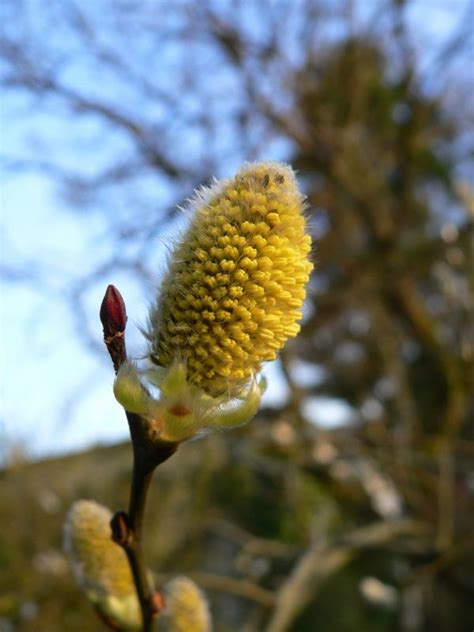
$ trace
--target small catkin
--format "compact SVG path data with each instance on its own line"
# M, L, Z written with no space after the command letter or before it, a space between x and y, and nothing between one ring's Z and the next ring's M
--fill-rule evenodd
M148 336L151 342L150 357L155 364L168 368L177 358L185 361L189 381L214 397L235 392L252 376L259 372L263 362L273 360L286 341L298 333L306 286L312 266L309 260L311 241L303 214L304 202L291 167L277 163L265 162L245 165L235 177L200 192L193 204L194 213L189 227L174 252L156 304L151 310Z
M141 626L141 616L132 576L125 553L120 547L111 540L110 521L113 515L107 508L93 501L87 500L79 500L73 504L68 514L64 528L64 547L68 555L75 578L90 599L107 619L124 630L138 630Z
M212 625L211 618L207 601L203 594L193 581L186 577L180 576L165 584L165 610L158 620L158 630L165 632L211 632Z

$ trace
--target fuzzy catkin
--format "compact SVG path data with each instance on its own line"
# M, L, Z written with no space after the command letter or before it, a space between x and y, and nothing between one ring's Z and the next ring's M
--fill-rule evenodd
M186 362L189 381L212 396L235 393L251 376L260 371L262 363L274 359L287 340L298 333L305 288L312 266L309 260L311 240L307 233L303 213L304 201L291 168L278 163L267 162L245 165L234 177L200 193L193 204L194 214L189 227L173 253L168 273L163 281L158 301L150 313L149 338L151 342L150 357L155 364L168 368L176 358Z
M64 547L69 556L73 572L77 581L92 602L97 606L104 616L124 630L138 630L141 626L141 614L129 565L124 551L112 541L110 523L112 515L107 508L93 501L87 500L79 500L74 503L68 514L64 528Z
M211 618L207 601L203 594L193 581L186 577L180 576L167 583L165 587L165 609L162 616L158 618L158 628L160 632L211 632Z

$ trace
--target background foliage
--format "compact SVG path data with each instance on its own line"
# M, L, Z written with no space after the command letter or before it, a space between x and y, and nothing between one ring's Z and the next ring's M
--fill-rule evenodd
M198 185L231 173L244 160L273 158L293 164L308 198L316 266L301 335L283 352L282 365L290 395L280 410L265 410L245 429L187 445L156 475L148 524L153 566L160 576L187 571L209 592L218 631L407 630L467 631L474 621L473 541L472 258L473 205L469 94L474 87L468 78L469 14L459 13L459 24L447 41L429 54L421 49L414 27L414 10L429 20L436 3L399 1L359 2L147 2L68 3L5 2L2 47L2 83L28 113L24 134L36 134L23 155L6 155L7 168L45 173L56 181L67 203L87 220L100 215L106 227L100 249L65 292L83 335L97 326L86 309L88 293L113 271L133 271L137 282L149 283L155 276L157 238L174 219L174 210ZM114 508L125 504L129 465L128 447L121 447L3 471L1 514L6 530L0 538L0 625L7 630L78 630L96 623L68 576L60 550L60 524L69 502L80 496L94 498ZM332 431L318 424L327 397L343 403L348 423ZM21 264L4 268L4 274L21 279ZM48 272L35 262L39 282Z

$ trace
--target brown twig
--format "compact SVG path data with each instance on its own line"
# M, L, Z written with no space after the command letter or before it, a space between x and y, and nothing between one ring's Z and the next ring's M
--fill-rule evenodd
M151 632L155 613L153 602L153 590L144 559L142 547L142 527L148 487L153 471L145 475L136 465L134 460L134 466L128 513L120 511L115 514L111 522L112 539L123 548L127 556L132 574L141 610L143 622L143 632Z
M160 608L144 558L142 544L143 523L148 489L155 468L170 457L177 450L177 444L166 442L152 442L146 431L146 420L139 415L126 411L133 448L133 470L128 512L118 511L111 520L112 539L124 549L130 566L140 606L143 624L142 632L151 632L154 618L159 612ZM114 286L108 285L100 310L100 317L104 331L104 340L112 360L116 374L127 358L125 339L125 330L127 319L125 304L119 291Z
M280 588L276 596L276 606L271 618L266 627L266 632L284 632L290 629L297 617L307 604L312 600L323 583L346 565L365 548L377 547L403 536L426 534L431 532L428 525L407 519L403 519L398 521L390 522L383 521L363 527L346 534L336 542L328 542L323 539L316 543L305 552L295 566L292 572Z

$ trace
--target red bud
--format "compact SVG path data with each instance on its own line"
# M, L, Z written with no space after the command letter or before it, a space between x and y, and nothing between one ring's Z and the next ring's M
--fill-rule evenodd
M100 310L100 317L104 330L104 334L107 336L112 336L118 333L123 333L125 330L127 319L125 304L122 296L118 290L112 285L108 285Z
M127 544L130 538L130 527L128 515L122 511L118 511L112 518L110 522L111 529L112 533L112 540L119 544L123 546Z

